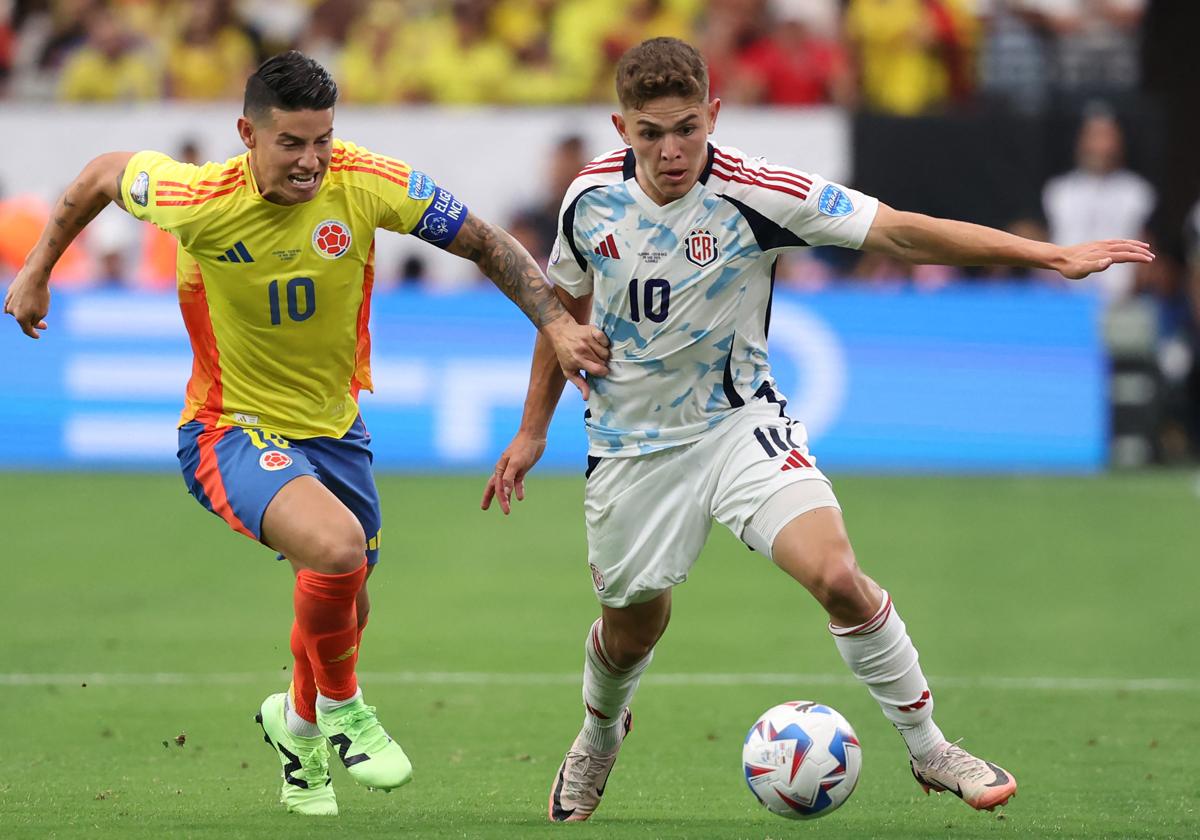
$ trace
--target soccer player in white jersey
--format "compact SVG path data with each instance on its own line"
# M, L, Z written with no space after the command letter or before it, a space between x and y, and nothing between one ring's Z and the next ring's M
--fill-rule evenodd
M610 373L591 380L586 423L590 451L585 507L591 574L602 612L586 634L583 687L584 723L551 784L548 816L555 821L585 820L595 811L631 721L628 705L669 619L672 587L684 581L715 519L802 584L829 614L829 630L843 659L904 737L914 778L928 791L951 791L977 810L1005 804L1017 789L1013 775L949 742L933 720L933 699L904 623L887 592L858 567L830 481L814 465L803 424L788 417L768 363L772 264L781 251L813 244L872 250L914 263L1003 264L1055 269L1068 278L1078 279L1116 263L1150 261L1153 257L1144 242L1117 240L1062 247L1021 238L985 227L894 210L869 196L819 177L709 143L721 102L709 99L706 66L696 49L678 39L656 38L634 47L619 62L615 79L620 106L612 121L627 147L599 157L581 171L565 196L549 274L564 305L581 321L597 324L611 340ZM484 489L483 508L496 498L505 514L523 494L523 478L543 452L548 424L564 384L552 347L538 336L522 423Z

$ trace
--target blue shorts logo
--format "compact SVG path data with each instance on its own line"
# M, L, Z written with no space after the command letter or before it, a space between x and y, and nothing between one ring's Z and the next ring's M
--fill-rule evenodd
M410 173L408 187L408 196L416 200L423 200L428 198L434 194L436 186L433 180L422 172L414 170Z
M822 214L833 217L845 216L853 212L854 207L849 197L837 185L829 184L823 188L818 199L817 209Z

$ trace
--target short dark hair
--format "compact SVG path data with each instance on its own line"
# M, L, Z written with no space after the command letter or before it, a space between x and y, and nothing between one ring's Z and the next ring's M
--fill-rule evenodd
M670 96L708 101L709 81L706 63L695 47L677 38L657 37L645 41L627 51L618 62L616 69L616 93L623 108L640 108L653 99Z
M246 82L243 114L248 116L265 114L271 107L286 111L323 110L334 107L338 94L337 86L329 72L318 62L294 49L271 57L264 61Z

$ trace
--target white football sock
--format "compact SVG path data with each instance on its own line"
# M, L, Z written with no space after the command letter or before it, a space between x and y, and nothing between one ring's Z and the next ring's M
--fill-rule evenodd
M318 692L315 706L318 712L326 714L362 698L362 693L361 688L358 688L352 697L342 700L336 700L328 697Z
M285 711L286 727L291 734L300 737L310 738L322 736L318 724L306 720L297 714L293 709L290 698L285 697Z
M583 686L583 698L586 710L582 733L588 744L601 752L609 752L618 745L621 735L618 725L623 709L629 705L643 673L653 659L653 651L629 669L618 669L612 662L604 646L601 630L603 620L597 619L589 631L585 645L585 660Z
M919 665L917 652L888 594L883 592L883 605L873 617L857 627L846 628L829 625L840 654L857 678L864 683L887 717L896 727L905 740L911 754L919 759L946 742L944 736L932 719L934 702L926 680Z

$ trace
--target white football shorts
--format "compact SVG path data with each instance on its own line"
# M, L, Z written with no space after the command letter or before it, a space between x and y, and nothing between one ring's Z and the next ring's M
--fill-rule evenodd
M781 489L800 484L785 495L792 503L775 521L774 534L797 515L822 507L839 507L829 479L817 468L807 446L807 433L803 424L782 416L778 404L754 401L694 443L634 457L600 459L587 478L585 510L591 572L598 599L606 606L617 607L643 602L684 581L704 545L714 519L729 528L741 540L752 517Z

